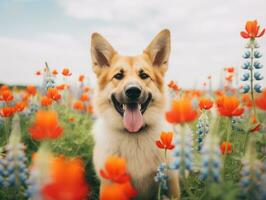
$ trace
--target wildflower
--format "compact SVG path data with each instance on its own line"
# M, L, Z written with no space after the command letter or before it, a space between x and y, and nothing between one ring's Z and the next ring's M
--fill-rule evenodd
M244 105L248 108L251 108L253 104L252 105L252 101L249 95L248 94L244 94L242 97L242 101Z
M197 125L198 147L198 151L200 151L202 147L204 139L204 137L208 134L209 130L209 126L208 117L206 113L202 113L200 117L199 118Z
M56 76L58 73L58 72L55 68L52 72L52 74Z
M89 86L85 86L84 88L83 86L83 91L85 92L89 92L90 91L90 87Z
M201 98L199 101L199 106L202 111L202 109L209 110L211 107L212 109L213 103L213 101L211 99L207 98Z
M62 75L67 76L71 76L73 74L69 72L71 71L67 68L64 68L62 71Z
M37 140L50 139L55 139L61 136L63 129L60 125L58 121L58 117L56 112L55 111L51 111L39 110L36 114L34 123L29 129L29 131L33 139Z
M161 132L160 139L161 140L157 140L156 143L157 147L161 148L162 149L166 149L164 150L168 149L171 150L175 147L172 143L173 136L173 132Z
M89 100L89 98L88 94L84 93L82 95L81 93L79 100L80 98L80 101L84 102Z
M220 114L220 115L230 117L235 116L239 116L243 114L244 110L244 108L240 107L240 103L236 96L222 96L220 98L219 96L216 102L217 107Z
M44 97L41 97L41 105L44 106L48 106L52 104L52 99L46 96L42 96Z
M57 88L55 89L60 90L64 90L66 86L66 84L62 84L55 87Z
M55 88L48 88L48 90L46 96L51 99L55 101L57 101L61 99L61 95L59 94L57 89Z
M74 109L79 110L84 110L84 105L81 101L77 100L74 104L73 107Z
M232 144L230 142L226 141L224 142L220 145L221 154L222 153L223 154L228 153L226 154L231 154L232 152Z
M257 107L262 110L266 111L266 90L265 88L263 92L260 96L256 97L255 102Z
M173 80L169 82L168 87L173 90L177 92L177 91L181 90L180 89L174 81Z
M83 82L85 78L85 76L84 75L80 75L79 78L79 82Z
M257 20L253 20L255 21L247 21L246 24L245 31L243 31L240 33L242 37L246 39L250 38L251 39L255 39L257 37L262 37L264 35L265 31L265 29L264 29L259 33L260 26L258 25Z
M14 97L12 93L9 89L1 91L0 92L0 101L10 102L11 101L15 98Z
M129 181L130 179L129 175L126 172L126 164L125 160L119 157L113 156L109 156L111 157L108 157L107 161L106 161L104 170L100 170L100 175L104 178L112 181L118 183L123 183Z
M166 163L161 163L159 167L157 169L156 176L154 178L155 182L161 183L160 184L164 190L167 190L168 189L167 184L168 177L167 175L167 171L168 167Z
M40 71L36 71L35 75L40 76L41 74L41 72Z
M71 122L75 122L75 118L73 117L67 119L69 120L67 121Z
M30 85L28 86L27 87L27 93L32 96L35 96L37 92L36 88L34 87L36 86Z
M25 109L26 105L24 102L17 102L15 105L15 109L17 112L21 112Z
M184 98L177 100L173 100L172 103L171 110L167 112L166 113L166 118L169 123L183 123L190 122L196 119L197 115L197 111L193 109L192 102L190 98Z
M234 73L234 69L235 71L234 67L230 67L226 68L226 69L228 73Z
M75 158L76 159L67 159L62 156L54 159L52 163L51 170L51 178L52 180L42 187L42 193L45 199L56 200L81 200L86 199L88 194L89 190L84 174L85 171L83 162L79 159Z
M94 110L93 112L93 107L90 103L87 107L87 112L93 114Z
M12 115L16 112L15 111L14 107L2 107L4 108L0 108L0 116L5 117L9 117L14 116Z

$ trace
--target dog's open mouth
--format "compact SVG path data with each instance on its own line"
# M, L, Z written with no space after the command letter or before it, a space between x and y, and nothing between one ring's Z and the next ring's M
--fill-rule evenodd
M145 112L152 98L152 96L153 95L149 94L147 99L142 103L135 102L125 103L121 103L116 99L115 95L112 95L111 98L114 106L117 111L123 118L123 122L124 126L129 132L136 133L140 131L143 128L144 124L143 119L143 115Z

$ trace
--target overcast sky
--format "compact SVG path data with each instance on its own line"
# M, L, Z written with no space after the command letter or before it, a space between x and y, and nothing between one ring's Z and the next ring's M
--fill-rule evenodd
M74 79L82 72L94 82L95 78L91 70L89 50L90 35L94 32L99 32L109 40L119 53L127 55L132 55L141 53L155 35L162 29L166 28L170 29L172 38L172 49L169 70L166 78L177 80L181 87L194 87L196 84L198 89L210 74L215 82L219 82L222 69L227 66L239 67L243 61L241 56L244 51L245 40L241 38L239 32L244 29L246 20L257 19L262 27L266 27L266 0L260 0L163 0L52 0L0 0L0 82L15 84L21 83L26 84L30 83L39 84L41 80L34 75L35 71L42 69L46 60L52 68L60 69L67 66L72 70ZM262 54L266 55L266 36L259 39ZM265 56L261 61L266 65ZM266 67L262 71L266 77Z

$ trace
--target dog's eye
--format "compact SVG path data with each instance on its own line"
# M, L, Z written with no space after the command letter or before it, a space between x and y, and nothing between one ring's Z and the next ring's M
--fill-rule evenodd
M118 80L122 80L124 77L123 73L119 73L115 74L113 78L117 79Z
M144 80L150 77L149 75L144 72L141 72L139 75L140 78Z

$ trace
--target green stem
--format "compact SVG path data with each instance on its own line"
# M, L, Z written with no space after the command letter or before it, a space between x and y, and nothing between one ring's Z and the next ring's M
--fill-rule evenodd
M161 184L160 182L158 190L157 199L160 200L161 198Z
M256 109L254 95L254 79L253 75L254 71L253 72L254 56L254 41L256 40L252 39L251 40L251 47L250 45L251 50L250 65L251 63L250 70L250 77L251 75L250 84L251 89L250 91L252 103L253 111L254 116L256 117Z
M228 129L227 128L226 142L229 142L230 142L230 138L232 133L232 121L231 117L228 117L227 127ZM226 143L225 150L224 164L224 168L223 175L225 180L226 170L227 162L228 158L227 160L228 156L228 147L227 143Z

